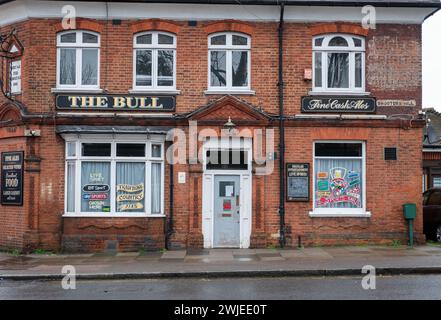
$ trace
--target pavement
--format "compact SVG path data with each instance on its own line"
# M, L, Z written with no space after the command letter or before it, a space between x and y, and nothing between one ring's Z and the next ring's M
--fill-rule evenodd
M0 253L0 280L58 280L65 276L61 269L66 265L74 266L77 279L93 280L108 279L146 279L171 278L268 277L305 276L350 276L361 275L362 268L367 265L375 266L377 274L388 275L415 274L441 274L441 246L427 245L410 248L405 246L356 246L334 247L316 247L297 249L217 249L183 250L159 252L130 252L126 253L108 252L92 254L43 254L13 255L6 253Z

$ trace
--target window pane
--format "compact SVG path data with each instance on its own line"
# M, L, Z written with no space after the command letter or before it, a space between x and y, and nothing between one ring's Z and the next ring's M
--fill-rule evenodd
M161 145L155 144L153 144L152 147L152 157L159 158L161 157Z
M116 166L116 207L117 212L145 212L145 163L117 163Z
M68 162L67 167L67 187L66 194L67 208L67 212L75 212L75 162Z
M109 143L83 143L82 146L82 156L96 156L100 157L105 156L110 156L111 154L111 144Z
M315 79L315 87L322 87L322 53L320 52L316 52L315 54L314 52L315 62L315 73L314 75Z
M137 50L136 53L136 86L152 86L152 51L148 50Z
M136 43L139 44L152 44L152 35L150 34L147 34L143 35L136 37Z
M60 39L61 43L76 43L76 33L74 32L75 33L70 33L62 35L61 35Z
M117 148L116 155L119 157L145 157L145 144L117 144Z
M161 171L161 164L157 163L152 163L151 168L151 211L153 214L157 214L161 213L161 186L162 182Z
M158 44L165 44L172 45L174 42L174 38L171 36L163 34L158 34Z
M335 37L329 42L329 46L340 47L347 47L348 45L348 43L345 38L341 37L337 36L339 37Z
M226 45L226 35L218 35L220 36L215 36L211 38L211 45Z
M60 77L59 82L63 85L75 85L76 77L76 49L66 49L62 48L60 51Z
M75 157L76 155L76 143L74 142L68 142L67 145L67 156L70 157Z
M82 49L82 85L98 85L98 49Z
M322 46L322 45L324 38L322 37L323 38L319 38L315 39L315 46Z
M174 85L173 80L173 71L174 65L173 67L174 59L174 51L172 50L158 50L158 86L172 86Z
M211 63L210 67L211 73L211 82L210 80L211 86L223 87L226 86L226 51L211 51Z
M363 192L362 187L362 159L315 159L316 181L315 190L316 208L362 208L363 201L362 196Z
M232 44L235 45L243 45L243 46L247 45L247 40L249 40L245 37L236 35L233 35L232 38Z
M83 33L83 43L98 43L98 36L95 35L90 33Z
M362 87L362 54L360 53L356 53L355 56L355 87L360 88Z
M206 152L207 161L206 168L209 170L248 170L248 155L247 151L237 150L210 150Z
M248 51L232 51L232 79L234 87L239 87L248 86Z
M362 144L358 143L315 143L315 156L320 157L362 157Z
M362 47L362 40L357 38L353 38L354 43L355 47Z
M106 162L82 162L81 167L81 212L110 212L110 163Z
M328 88L349 88L349 53L328 53Z

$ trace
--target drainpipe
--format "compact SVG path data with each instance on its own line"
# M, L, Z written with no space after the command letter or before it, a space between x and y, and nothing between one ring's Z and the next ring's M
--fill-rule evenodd
M279 178L280 186L279 200L280 230L279 244L282 249L286 243L285 232L285 179L284 175L285 171L285 138L284 115L284 93L283 70L283 43L284 21L284 1L282 1L280 7L280 18L278 30L279 52L278 82L279 108L279 168L280 180Z

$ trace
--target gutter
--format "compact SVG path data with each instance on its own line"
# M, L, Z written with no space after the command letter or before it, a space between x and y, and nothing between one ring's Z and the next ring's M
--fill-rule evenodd
M279 228L279 243L281 248L285 247L286 243L285 226L285 181L284 176L285 172L284 168L285 164L285 144L284 109L284 90L283 67L283 43L284 21L284 9L285 1L282 1L280 5L280 17L278 30L279 52L278 82L279 110L279 151L280 155L279 164L279 181L280 185L279 190L279 217L280 221Z

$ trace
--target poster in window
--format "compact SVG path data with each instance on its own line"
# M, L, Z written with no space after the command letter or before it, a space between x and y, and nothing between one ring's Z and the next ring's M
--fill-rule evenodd
M23 165L23 161L24 155L23 151L18 151L14 152L3 152L1 155L1 201L2 205L10 205L23 206L23 174L24 170Z
M306 202L309 201L309 164L303 163L287 163L287 201L296 201L300 202L302 201Z
M81 194L82 192L81 201L81 212L110 212L110 162L82 162L81 181Z
M125 163L121 162L116 165L117 174L116 197L117 212L145 212L145 163Z

